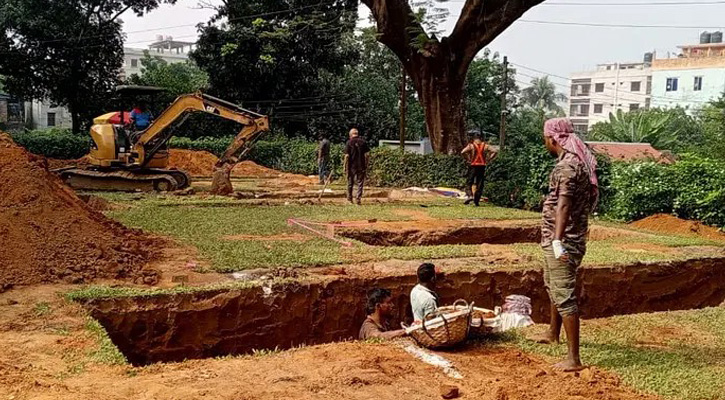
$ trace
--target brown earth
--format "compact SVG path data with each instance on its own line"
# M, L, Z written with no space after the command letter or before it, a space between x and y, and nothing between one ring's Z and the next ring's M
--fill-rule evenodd
M223 237L224 240L239 241L284 241L305 242L313 239L315 237L307 235L294 233L289 234L267 235L232 235Z
M97 212L81 200L53 174L49 172L44 158L35 156L15 144L9 136L0 133L0 244L0 290L16 285L25 285L43 282L63 281L77 283L86 282L99 278L132 280L140 283L153 284L158 281L158 271L143 268L147 262L155 257L159 242L139 231L129 229Z
M169 149L169 167L182 170L193 176L209 176L213 175L214 165L218 162L218 158L214 154L204 151L195 151L179 149Z
M687 236L695 236L709 239L725 241L725 234L716 228L705 225L697 221L684 220L668 214L657 214L635 222L629 225L635 228L663 233L684 235Z
M88 155L87 155L75 160L56 159L48 158L47 160L49 169L56 169L68 167L72 166L81 167L87 166L90 163Z
M451 361L464 378L460 380L449 378L441 370L419 361L392 343L375 344L354 342L329 344L264 355L217 359L192 360L181 363L158 364L142 368L107 365L94 358L99 349L98 343L85 327L86 318L79 305L62 301L55 290L61 287L37 287L0 293L0 398L19 400L116 400L139 399L170 400L186 399L263 400L291 399L418 400L440 398L441 387L448 384L458 387L462 399L500 400L504 399L599 400L657 400L655 396L641 395L621 385L617 377L595 368L576 374L563 374L552 371L547 361L509 348L495 348L478 345L440 354Z

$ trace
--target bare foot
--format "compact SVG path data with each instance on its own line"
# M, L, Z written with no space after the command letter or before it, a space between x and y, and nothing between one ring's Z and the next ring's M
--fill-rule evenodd
M573 372L580 371L586 368L579 360L572 360L568 359L554 365L553 366L554 369L561 372Z
M537 343L542 344L559 344L560 342L559 338L555 337L551 332L547 331L547 332L537 335L533 335L530 337L528 339Z

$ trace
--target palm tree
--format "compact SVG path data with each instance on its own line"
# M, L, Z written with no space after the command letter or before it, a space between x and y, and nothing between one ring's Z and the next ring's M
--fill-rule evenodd
M671 114L655 112L657 110L645 111L638 111L625 113L620 109L616 114L610 113L608 122L602 122L595 125L592 129L590 136L592 140L632 143L649 143L654 147L660 149L669 149L677 140L680 132L679 128L673 127L671 123L673 119Z
M521 91L521 100L523 104L534 109L551 116L564 116L564 111L559 104L567 101L566 95L557 92L555 84L549 80L549 76L545 76L538 78L533 78L530 83L530 86Z

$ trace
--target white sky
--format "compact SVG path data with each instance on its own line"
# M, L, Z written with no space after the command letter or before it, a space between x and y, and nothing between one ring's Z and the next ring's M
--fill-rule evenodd
M685 26L692 27L686 29L664 28L624 28L552 25L517 21L488 46L492 51L508 56L510 63L566 77L572 72L591 69L598 63L640 61L645 52L656 50L659 57L665 57L668 51L674 53L677 45L697 43L702 30L714 30L725 27L725 1L715 4L692 4L697 3L711 3L717 0L549 0L526 13L521 20L552 21L562 21L575 23ZM175 6L166 5L140 18L129 13L123 17L125 24L124 31L128 34L127 47L144 47L155 39L156 35L169 35L179 40L195 41L197 35L195 24L208 21L214 11L197 9L198 0L179 0ZM449 33L465 0L449 0L446 6L451 10L451 16L445 26ZM523 75L538 76L542 74L518 67L518 80L528 82L531 78ZM642 5L624 6L620 4L653 3L681 3L676 5ZM366 6L360 5L360 17L365 20L368 13ZM559 84L566 85L566 80L553 78ZM586 5L554 5L568 2ZM597 7L591 3L606 4ZM220 0L210 0L218 4Z

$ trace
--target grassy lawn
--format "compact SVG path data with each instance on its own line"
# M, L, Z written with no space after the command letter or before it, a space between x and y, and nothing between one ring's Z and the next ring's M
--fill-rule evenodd
M103 195L107 200L129 206L107 214L129 226L172 237L198 248L202 256L210 261L213 269L222 272L276 266L312 266L392 259L434 259L479 256L480 245L419 246L415 247L371 247L356 242L352 248L344 248L334 242L315 236L306 241L279 240L262 238L258 240L232 240L227 237L241 235L266 236L285 234L305 234L301 228L288 226L287 220L291 218L322 222L368 220L393 221L411 220L411 215L423 213L438 219L539 219L538 213L489 206L474 208L446 199L427 199L417 203L370 204L359 207L333 204L317 205L302 205L298 204L267 206L246 205L234 199L123 194L114 193ZM592 243L585 263L590 264L657 261L687 257L684 253L664 252L657 248L628 250L620 248L628 240L615 238ZM672 248L710 244L705 240L654 236L645 240L660 246ZM541 251L536 243L513 245L512 249L520 255L536 260L541 260Z
M668 399L685 400L704 400L725 399L725 307L702 310L630 315L597 320L585 321L582 328L582 356L585 363L618 373L624 384L636 389L660 395ZM519 336L516 343L525 350L544 355L553 361L565 355L565 345L545 346L532 343ZM538 326L533 330L538 330L544 327Z

